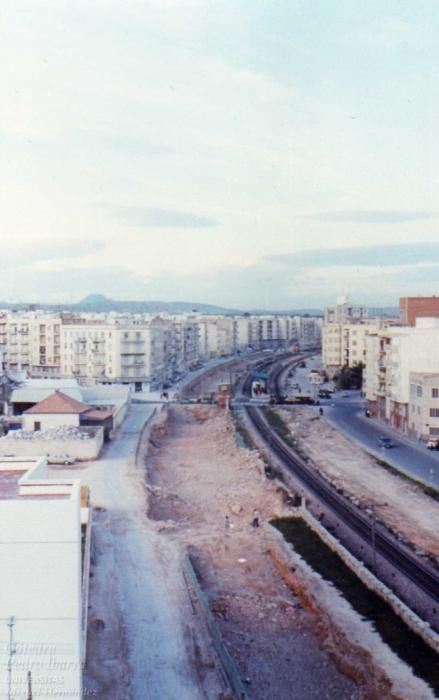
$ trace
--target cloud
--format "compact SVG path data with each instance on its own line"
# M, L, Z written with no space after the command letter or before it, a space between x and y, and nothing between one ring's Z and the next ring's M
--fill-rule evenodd
M351 211L322 212L306 217L309 219L328 222L347 223L359 223L374 224L399 223L433 219L439 217L439 212L433 211L392 211L355 210Z
M0 257L0 269L18 267L36 262L40 262L53 261L61 259L75 259L101 251L104 247L103 243L95 241L69 241L44 240L40 241L22 243L20 252L16 253L12 252L4 252Z
M428 243L404 244L388 245L368 247L355 247L327 249L305 250L296 253L269 257L268 261L279 265L299 267L326 267L341 266L364 267L368 266L373 267L412 265L425 262L439 261L439 244Z
M119 206L112 208L113 215L119 220L131 225L144 228L210 228L214 227L218 224L212 219L189 212L185 212L176 210L156 208Z

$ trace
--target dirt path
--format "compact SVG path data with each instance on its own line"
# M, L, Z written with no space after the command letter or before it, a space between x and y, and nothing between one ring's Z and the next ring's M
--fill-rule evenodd
M319 648L315 635L315 620L300 604L275 571L268 555L267 521L274 515L282 515L284 508L281 496L272 482L268 482L262 474L262 466L256 454L236 447L231 418L217 407L169 407L167 424L155 431L147 465L149 488L149 515L174 543L190 547L205 590L208 594L226 640L235 658L242 678L248 679L249 694L253 700L290 700L359 699L364 697L362 691L338 671L331 659ZM254 507L258 509L261 526L255 529L251 525ZM226 515L230 524L226 528Z
M137 444L142 427L152 410L151 406L133 405L119 435L108 447L102 459L74 472L90 486L92 502L95 508L94 545L90 599L87 665L84 683L86 691L99 700L206 700L206 689L217 697L217 687L209 644L200 643L194 624L189 599L181 571L180 548L172 541L158 533L146 516L146 499L143 463L135 458ZM202 684L198 673L200 661L196 656L199 645L205 649L202 661L205 670Z

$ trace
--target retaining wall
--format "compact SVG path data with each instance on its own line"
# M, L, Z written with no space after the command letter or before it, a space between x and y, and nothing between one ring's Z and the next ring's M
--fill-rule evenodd
M269 535L271 540L270 554L276 568L289 587L297 594L306 609L315 614L316 623L316 633L322 640L323 645L336 660L341 670L358 684L364 685L367 689L367 697L372 699L383 698L389 700L434 700L434 694L431 688L421 679L414 675L409 666L400 660L374 629L371 623L362 619L336 588L317 573L306 562L284 539L281 533L270 527ZM297 513L296 517L301 517L302 513Z
M41 438L25 439L15 439L9 435L0 439L0 455L8 456L27 457L42 456L53 457L65 455L69 455L79 461L93 460L97 458L102 447L104 437L102 428L93 428L89 435L89 439L58 439L46 440ZM85 432L85 427L80 429Z
M428 623L422 620L367 568L357 559L310 514L303 505L293 517L301 517L329 548L336 553L340 558L358 577L366 586L370 590L374 592L386 601L398 616L435 651L439 654L439 636Z

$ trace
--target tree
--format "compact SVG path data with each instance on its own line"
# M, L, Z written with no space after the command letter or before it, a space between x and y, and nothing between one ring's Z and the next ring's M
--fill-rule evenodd
M357 389L361 389L362 385L362 377L364 365L361 361L351 367L344 365L335 377L334 381L339 390Z

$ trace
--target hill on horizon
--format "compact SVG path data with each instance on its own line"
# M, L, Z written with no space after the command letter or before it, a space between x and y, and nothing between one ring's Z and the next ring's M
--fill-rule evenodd
M313 308L281 310L274 311L269 309L239 309L204 303L174 301L170 302L158 301L125 301L115 300L99 293L91 293L76 303L64 304L35 303L31 304L23 302L0 302L1 308L21 310L28 308L38 308L51 311L93 311L98 313L114 311L125 313L168 313L172 314L187 313L195 311L208 315L241 315L245 313L257 315L271 314L282 315L305 315L322 316L322 310Z

